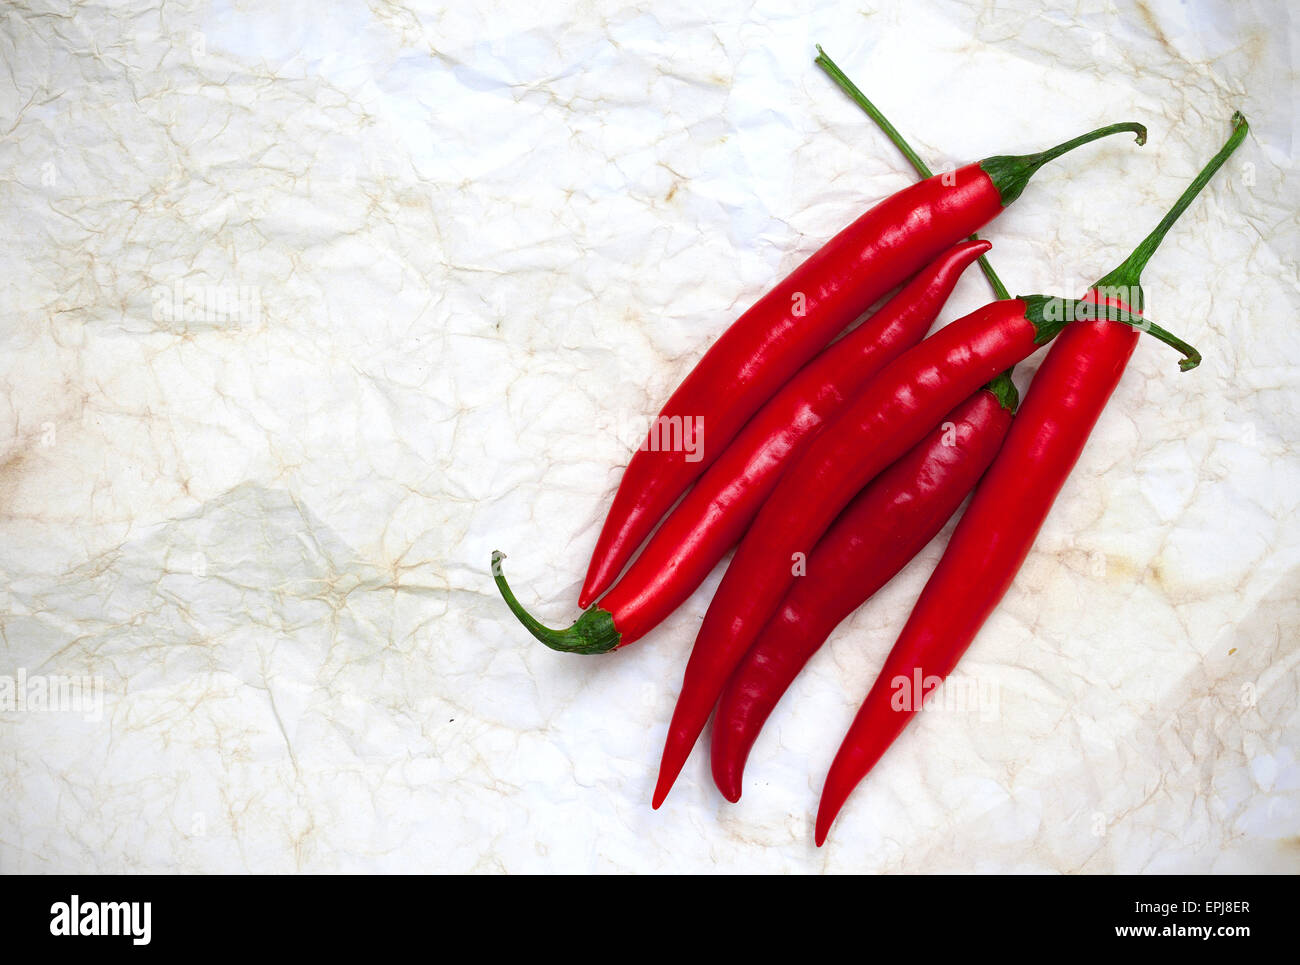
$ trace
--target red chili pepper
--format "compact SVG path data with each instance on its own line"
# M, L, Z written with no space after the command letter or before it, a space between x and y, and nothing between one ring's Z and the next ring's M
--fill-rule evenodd
M531 633L549 647L567 652L598 653L625 646L641 637L675 610L703 581L718 562L740 539L792 456L870 378L925 336L964 270L992 246L986 240L962 241L925 268L869 319L829 347L785 385L746 426L672 512L615 587L568 628L560 631L544 627L524 611L507 588L496 556L494 574L508 604Z
M821 797L814 836L820 846L845 800L923 704L919 693L897 711L891 706L895 680L904 679L941 680L948 675L1012 583L1056 497L1077 460L1137 343L1136 331L1103 320L1088 321L1086 310L1046 356L997 459L980 485L832 763ZM1193 182L1155 230L1120 267L1097 282L1079 306L1099 303L1117 307L1141 329L1144 323L1128 307L1143 308L1140 273L1176 219L1241 142L1249 129L1243 115L1235 114L1233 136Z
M880 475L859 494L817 544L808 562L808 578L798 580L736 669L717 704L711 742L712 770L716 786L730 802L740 799L745 762L762 727L788 687L836 626L902 569L943 527L992 461L1007 433L1018 398L1008 372L951 411L939 428ZM878 124L924 178L932 175L928 168L895 129L819 47L817 62ZM986 259L980 259L996 298L1010 298Z
M948 415L942 425L866 486L818 543L808 561L807 576L797 581L732 676L719 701L714 720L711 746L713 778L719 790L730 802L739 800L745 763L762 726L796 676L839 623L889 581L942 529L994 458L1010 426L1015 403L983 388Z
M1082 144L1121 131L1136 133L1139 144L1145 141L1145 127L1134 122L1106 126L1035 155L994 157L914 184L881 201L829 241L730 326L713 345L665 404L646 440L629 461L598 539L578 602L584 609L608 587L657 523L695 479L717 458L748 419L823 346L850 324L873 302L954 244L986 224L1018 197L1028 180L1045 163ZM702 424L703 436L694 447L659 446L662 426L694 427Z
M994 376L1028 357L1080 314L1078 301L1034 295L992 303L948 325L890 364L793 460L741 543L706 614L690 658L669 730L652 804L658 808L686 760L730 674L782 600L816 542L838 514L869 481L921 439L950 410ZM1116 319L1138 325L1188 356L1179 365L1185 370L1200 363L1196 350L1148 320Z

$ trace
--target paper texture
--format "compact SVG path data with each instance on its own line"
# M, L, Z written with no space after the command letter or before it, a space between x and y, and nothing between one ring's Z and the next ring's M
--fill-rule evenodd
M4 15L3 341L0 372L0 677L12 681L0 726L0 870L11 872L333 871L1224 872L1300 870L1297 674L1300 582L1300 288L1293 12L1282 2L886 3L331 5L254 2L81 7L56 21L19 2ZM947 531L838 631L781 703L752 754L742 803L728 806L712 786L702 744L660 812L648 807L663 738L695 632L721 571L661 628L624 652L594 659L554 654L530 639L507 612L489 578L490 551L502 549L518 596L551 625L568 625L597 531L638 432L716 336L766 289L867 206L913 180L899 155L811 62L820 42L939 170L994 154L1032 152L1108 121L1148 124L1148 145L1113 137L1056 161L990 229L994 263L1012 290L1078 296L1140 240L1227 136L1234 108L1251 118L1252 136L1180 222L1144 276L1150 315L1203 349L1205 364L1183 376L1171 350L1145 339L1016 583L959 668L997 697L995 707L923 713L852 798L824 849L810 842L817 795L834 750L941 550ZM974 270L961 281L943 323L989 300Z

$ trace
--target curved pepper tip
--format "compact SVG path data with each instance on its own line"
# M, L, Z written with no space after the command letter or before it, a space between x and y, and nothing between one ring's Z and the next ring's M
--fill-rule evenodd
M743 778L743 770L730 766L730 762L722 763L715 760L712 773L715 786L727 801L734 804L740 800L742 794Z
M742 795L740 786L715 780L715 784L725 800L733 804L738 803Z
M816 846L820 847L824 844L830 829L837 817L848 795L840 793L832 795L839 800L834 800L827 796L828 791L824 789L819 805L815 824L814 839Z
M674 784L685 762L686 755L681 754L674 745L670 736L669 742L665 749L659 772L658 779L652 799L652 809L657 810L663 803ZM688 745L687 755L691 747Z
M814 834L814 840L815 846L819 848L823 846L828 835L830 824L834 821L834 816L827 818L823 821L823 815L819 812Z

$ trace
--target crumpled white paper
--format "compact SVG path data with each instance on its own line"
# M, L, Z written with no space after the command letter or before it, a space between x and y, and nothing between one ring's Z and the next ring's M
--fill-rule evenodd
M47 689L89 680L86 690L0 711L0 871L1293 871L1300 867L1297 681L1300 358L1293 15L1283 3L926 3L848 4L418 4L342 7L273 3L95 6L54 22L17 3L4 18L3 350L0 354L0 677ZM946 533L838 631L780 704L751 758L741 804L721 801L699 748L661 811L648 808L660 751L686 656L720 572L654 634L615 656L582 659L547 652L513 621L488 578L489 552L499 547L519 597L553 625L567 624L597 531L637 432L718 333L769 286L863 209L912 179L896 152L811 62L819 41L939 169L998 153L1027 153L1111 120L1145 121L1150 143L1110 138L1049 165L989 231L995 264L1013 291L1079 295L1141 239L1226 137L1234 108L1251 118L1253 135L1183 218L1144 276L1150 315L1203 349L1205 364L1180 376L1173 352L1146 339L1015 585L959 668L998 695L993 712L927 711L852 797L825 849L811 846L811 819L828 762L943 545ZM989 299L972 270L941 318L947 322Z

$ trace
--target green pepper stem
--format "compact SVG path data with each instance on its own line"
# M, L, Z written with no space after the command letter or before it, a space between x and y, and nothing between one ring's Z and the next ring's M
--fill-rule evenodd
M992 393L999 402L1002 407L1013 413L1017 410L1020 401L1018 391L1011 377L1014 369L1009 369L997 376L984 386L984 389Z
M816 45L818 56L815 61L872 120L898 149L922 178L934 177L932 171L901 134L883 114L825 52L820 45ZM1008 300L1011 296L991 265L987 257L982 255L978 260L980 267L998 300ZM979 235L973 234L970 240L977 240Z
M921 176L927 178L933 176L932 172L924 162L892 124L825 52L821 45L816 45L818 56L815 61L858 105L876 124L893 143Z
M825 52L821 45L816 45L818 56L815 61L872 120L898 149L922 178L934 177L932 171L901 134L883 114ZM1012 368L994 378L985 386L1008 411L1015 412L1019 403L1019 394L1011 378ZM977 260L997 300L1009 300L1011 296L985 255ZM978 234L972 234L969 239L978 240Z
M491 569L494 580L507 606L534 637L553 650L584 654L604 653L617 648L621 636L614 624L612 613L595 606L590 607L569 628L558 630L546 627L529 614L516 598L505 580L501 565L505 555L499 551L492 551Z
M1071 322L1087 322L1105 319L1125 324L1145 333L1174 348L1185 356L1179 363L1181 371L1188 371L1198 366L1202 360L1200 352L1188 343L1169 332L1148 318L1119 306L1086 300L1079 300L1043 295L1018 296L1026 304L1025 317L1036 329L1035 344L1044 344L1050 341Z
M1044 151L1029 155L1011 156L994 156L979 162L980 167L991 180L999 193L1004 207L1010 204L1019 197L1030 178L1045 164L1082 145L1112 134L1124 132L1135 133L1138 145L1145 144L1147 134L1145 126L1136 122L1123 122L1103 127L1071 139Z
M1092 288L1099 290L1118 289L1125 293L1119 296L1139 312L1143 309L1145 297L1140 284L1140 275L1151 257L1160 245L1168 231L1246 137L1250 128L1243 114L1238 110L1232 117L1233 132L1220 150L1203 168L1152 232L1133 251L1124 262L1097 282Z

